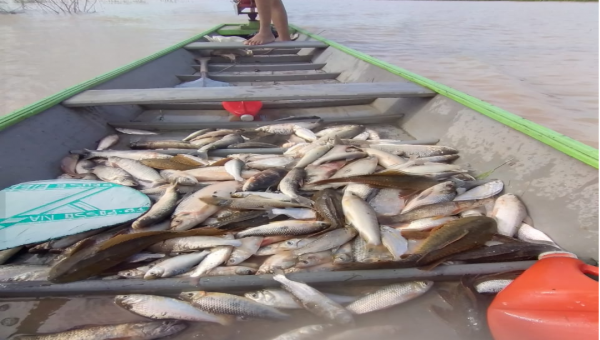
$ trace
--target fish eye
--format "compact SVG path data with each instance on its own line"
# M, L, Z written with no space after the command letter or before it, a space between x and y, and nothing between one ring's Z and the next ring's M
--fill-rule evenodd
M252 298L257 298L258 297L258 293L254 292L249 294Z

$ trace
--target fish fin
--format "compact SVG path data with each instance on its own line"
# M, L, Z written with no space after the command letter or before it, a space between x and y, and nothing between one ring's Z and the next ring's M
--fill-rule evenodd
M454 310L441 307L435 305L431 305L429 309L429 311L438 317L451 326L454 326L455 324L456 319Z
M93 239L88 238L80 241L68 249L68 254L64 255L71 256L79 251L88 247L92 246L95 242Z
M444 248L458 241L463 238L469 234L469 231L465 230L460 234L455 237L455 238L448 240L444 243L435 248L430 250L429 253L433 251L439 250ZM425 257L426 253L424 256Z
M419 270L426 271L430 271L434 269L441 264L447 260L445 259L441 259L439 260L434 262L423 266L418 267ZM419 262L418 260L417 263Z
M411 230L400 230L402 236L407 239L411 239L418 240L425 239L429 236L431 231Z
M455 296L450 291L443 289L439 289L437 292L440 297L447 303L452 306L455 299Z
M492 236L492 240L505 243L527 243L523 241L509 236L499 234L495 234Z

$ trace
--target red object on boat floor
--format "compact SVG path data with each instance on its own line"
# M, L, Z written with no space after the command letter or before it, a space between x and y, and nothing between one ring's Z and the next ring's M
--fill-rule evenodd
M239 116L247 115L256 116L262 107L262 101L242 101L240 102L222 102L224 109L234 115Z
M487 316L489 327L495 340L513 340L517 339L538 340L554 340L575 339L579 340L598 339L599 334L598 315L598 282L584 274L598 276L598 267L588 265L579 260L572 254L564 252L552 252L540 255L540 260L528 269L497 295L488 310Z

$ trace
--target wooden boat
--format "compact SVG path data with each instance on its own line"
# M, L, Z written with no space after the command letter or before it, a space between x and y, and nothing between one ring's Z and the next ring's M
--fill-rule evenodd
M147 139L182 137L192 131L206 127L256 127L284 117L318 116L330 123L384 124L390 137L406 140L433 140L461 151L459 162L506 182L506 191L520 194L536 227L550 235L558 244L584 258L598 257L598 150L585 145L470 96L296 27L300 37L295 42L278 42L263 46L244 46L240 43L210 43L203 37L211 35L241 34L236 25L220 25L176 45L109 73L68 89L1 118L0 142L4 147L0 152L5 165L1 169L0 186L4 187L25 181L53 178L60 174L58 162L70 149L93 148L98 140L120 127L159 131L159 136L122 135L124 142ZM190 284L171 281L155 281L150 288L106 281L93 284L42 285L36 284L6 285L0 296L64 295L75 292L83 294L105 291L147 292L152 289L177 291ZM208 65L209 78L230 83L235 87L185 89L173 87L183 82L198 79L199 66L196 59L216 50L252 50L252 56L237 56L234 62L223 56L212 56ZM221 101L259 100L265 102L259 119L252 122L230 122L230 114L223 110ZM206 280L204 288L236 290L268 286L273 282L260 277L247 278L241 283L230 277ZM516 269L505 264L492 267L477 265L470 267L451 266L431 272L429 276L455 277L466 272L490 272ZM300 273L298 278L313 283L338 282L356 278L354 273ZM394 280L410 277L417 271L374 270L371 279ZM532 264L520 262L518 270Z

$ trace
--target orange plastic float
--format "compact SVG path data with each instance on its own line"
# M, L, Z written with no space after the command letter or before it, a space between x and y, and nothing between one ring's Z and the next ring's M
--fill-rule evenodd
M563 340L570 339L577 340L598 339L599 334L598 315L598 282L584 274L598 276L598 267L588 265L577 259L574 254L563 252L552 252L539 255L541 259L521 275L513 282L497 295L487 311L489 327L495 340L514 340L518 339L537 340Z

